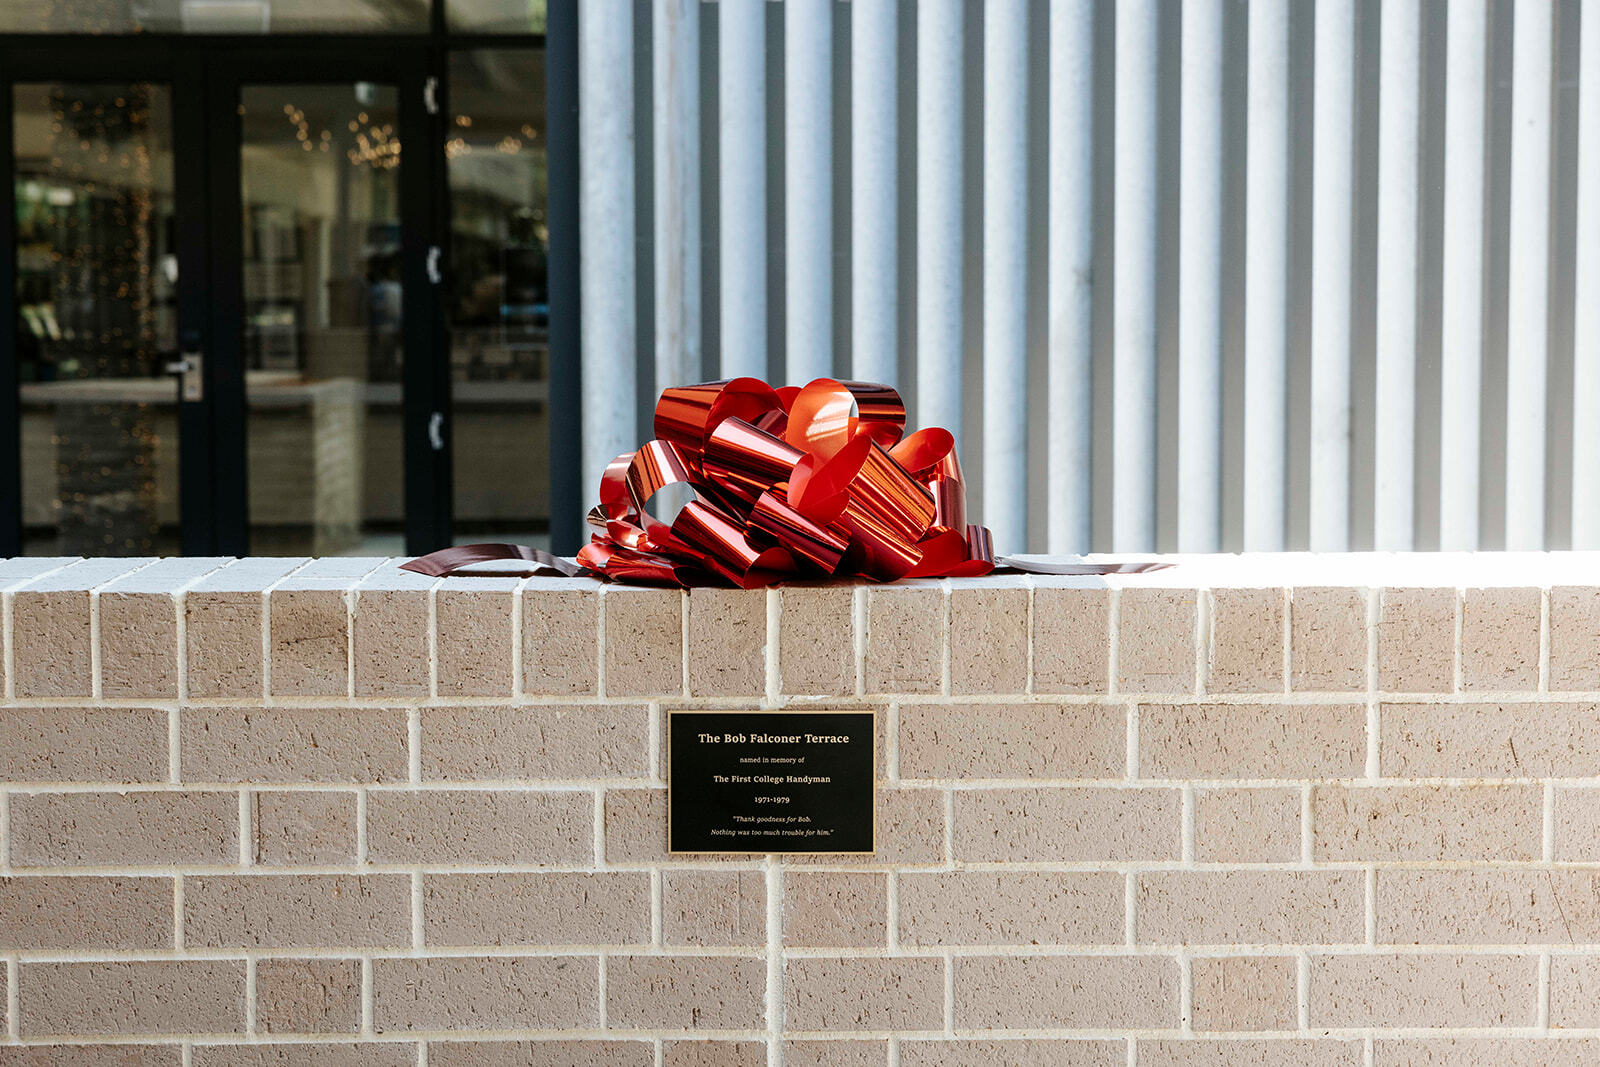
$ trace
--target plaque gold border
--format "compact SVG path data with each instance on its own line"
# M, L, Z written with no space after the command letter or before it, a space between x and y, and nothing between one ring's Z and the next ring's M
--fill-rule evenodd
M878 738L878 707L821 708L792 707L778 709L756 708L674 708L666 710L665 748L669 764L667 778L667 855L672 856L718 855L827 856L871 856L877 852L877 801L879 789L878 768L879 749ZM870 797L871 848L866 851L838 851L779 852L733 849L703 850L677 850L672 848L671 826L672 784L672 716L679 714L710 714L868 714L872 715L872 786Z

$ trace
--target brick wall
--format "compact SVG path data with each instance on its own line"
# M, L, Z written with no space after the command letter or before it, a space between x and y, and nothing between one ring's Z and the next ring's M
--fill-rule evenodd
M1551 557L1194 558L1167 572L1117 579L995 579L868 588L669 592L548 579L421 579L380 560L0 560L4 690L0 730L0 1065L766 1065L1091 1065L1095 1067L1575 1065L1600 1063L1600 559ZM668 857L661 727L667 707L873 706L882 729L879 851L869 858Z

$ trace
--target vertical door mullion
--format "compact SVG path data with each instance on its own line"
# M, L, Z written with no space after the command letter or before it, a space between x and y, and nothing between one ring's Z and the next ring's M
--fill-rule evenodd
M20 379L17 344L0 344L0 427L7 428L0 431L0 558L22 554L22 529ZM6 178L0 185L0 328L15 330L16 315L15 149L13 131L13 83L6 80L0 83L0 164L4 165Z
M408 51L399 82L401 140L400 187L404 307L403 334L404 499L406 551L418 555L445 546L450 541L452 517L451 419L448 342L442 304L448 267L448 250L442 220L445 167L440 122L446 107L443 49ZM437 113L426 106L430 97Z
M203 361L203 399L194 401L178 400L180 543L184 555L208 555L224 550L218 535L218 478L213 466L218 450L213 446L214 406L219 391L211 384L218 360L214 359L208 295L211 268L208 206L211 202L207 170L208 124L205 62L188 54L179 60L173 72L173 112L175 237L178 260L178 345L183 355L199 352Z
M243 260L239 98L241 79L224 53L205 63L206 84L202 96L208 132L203 159L209 174L207 207L209 263L209 293L202 296L209 304L206 362L206 388L212 429L209 436L216 552L242 556L250 551L246 454L247 417L243 349Z

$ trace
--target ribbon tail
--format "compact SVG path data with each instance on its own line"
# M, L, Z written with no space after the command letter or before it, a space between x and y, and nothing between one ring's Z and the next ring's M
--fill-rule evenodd
M480 543L445 548L401 564L399 568L432 577L446 577L461 573L463 569L477 563L505 560L519 560L535 564L534 568L509 568L501 570L473 570L471 576L520 577L530 574L575 577L585 574L586 568L580 564L531 546L500 543Z

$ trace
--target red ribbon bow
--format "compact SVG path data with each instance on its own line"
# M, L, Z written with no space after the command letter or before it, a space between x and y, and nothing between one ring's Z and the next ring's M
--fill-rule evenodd
M594 534L576 558L584 567L618 581L678 586L726 584L752 589L794 576L858 576L885 582L910 577L979 576L995 566L990 532L966 522L964 484L952 434L941 428L923 429L903 438L906 408L898 392L886 385L818 379L805 386L776 388L750 377L664 390L653 421L657 438L611 462L602 478L599 503L588 515ZM646 506L659 489L681 482L696 494L670 525L651 515Z

